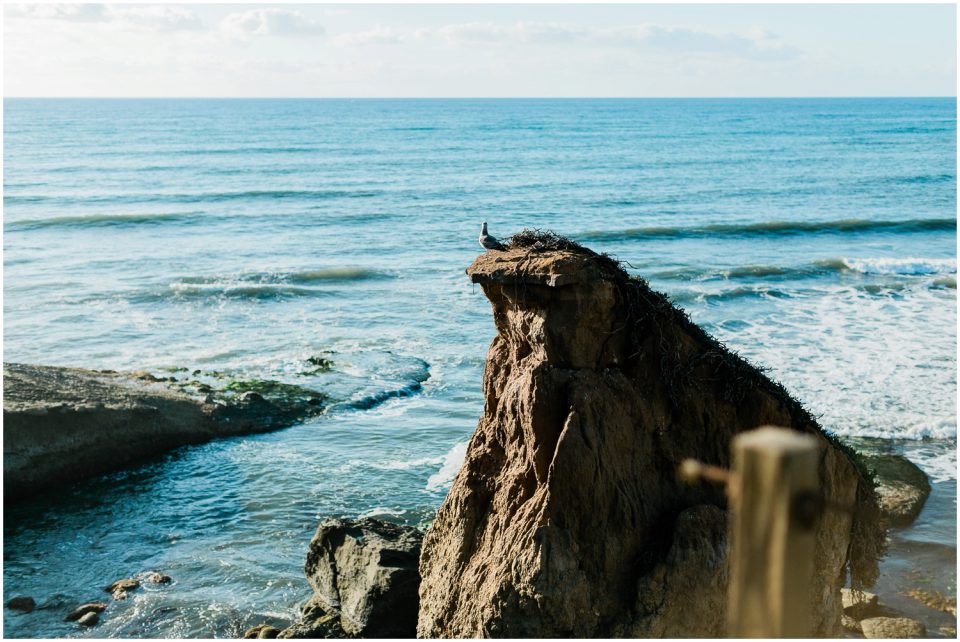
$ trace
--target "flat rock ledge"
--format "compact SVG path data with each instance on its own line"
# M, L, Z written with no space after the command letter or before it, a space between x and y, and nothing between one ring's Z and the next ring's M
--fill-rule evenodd
M317 410L314 405L303 409L283 407L254 392L236 396L190 395L144 373L126 373L8 363L3 366L4 502L14 501L85 478L111 471L180 446L201 443L220 437L257 433L284 427Z

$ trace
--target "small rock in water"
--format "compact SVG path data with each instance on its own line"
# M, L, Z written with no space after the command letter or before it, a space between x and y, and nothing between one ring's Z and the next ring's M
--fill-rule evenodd
M125 592L134 590L140 587L140 583L137 579L128 578L115 581L105 589L106 592L115 593L119 591ZM123 599L122 597L117 599Z
M93 602L89 603L86 603L79 606L66 616L65 621L74 621L78 620L89 613L99 613L104 611L108 605L104 602Z
M126 591L121 588L119 588L112 592L112 598L115 600L123 600L127 599L128 595Z
M85 626L92 626L96 625L99 621L99 613L91 611L79 618L78 623Z
M279 628L266 624L262 624L251 628L246 631L243 636L244 639L275 639L280 632Z
M860 624L865 637L869 639L881 639L894 638L898 639L911 638L926 638L926 630L924 625L919 621L907 618L876 617L863 620Z
M168 584L172 582L172 577L168 575L155 572L150 572L152 573L147 574L145 579L150 582L160 584Z
M855 590L850 588L841 588L841 597L844 614L849 616L857 620L861 620L875 613L878 607L878 598L875 594L864 591Z
M18 596L9 600L6 605L9 609L28 613L32 612L36 607L35 601L32 597L26 596Z

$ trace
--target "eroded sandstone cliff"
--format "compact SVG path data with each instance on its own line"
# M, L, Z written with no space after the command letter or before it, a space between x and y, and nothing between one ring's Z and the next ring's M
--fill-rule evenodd
M568 242L530 234L505 252L487 252L466 271L491 301L497 334L488 352L483 384L486 405L461 469L422 544L419 637L723 636L726 581L726 505L723 490L706 484L687 486L677 480L677 466L686 456L727 467L732 435L767 423L815 434L821 444L820 479L827 499L861 508L856 518L842 511L827 511L818 523L816 621L820 635L839 633L840 589L848 565L859 582L872 582L883 536L876 522L876 502L872 485L814 419L778 385L715 341L640 279L630 278L614 261Z

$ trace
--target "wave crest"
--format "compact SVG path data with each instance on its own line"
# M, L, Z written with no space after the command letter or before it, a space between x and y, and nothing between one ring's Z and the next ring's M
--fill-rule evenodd
M957 230L957 220L952 218L916 219L890 221L859 219L846 219L817 222L791 221L772 221L760 223L734 224L718 224L675 227L667 226L636 228L614 231L599 231L583 233L578 240L599 241L664 240L709 237L773 237L810 234L858 234L876 232L908 233Z

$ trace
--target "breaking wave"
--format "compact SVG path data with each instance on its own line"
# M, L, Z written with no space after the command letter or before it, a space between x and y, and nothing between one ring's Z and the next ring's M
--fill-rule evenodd
M708 269L684 267L652 273L651 277L655 279L666 279L686 281L766 279L774 281L818 277L834 274L851 274L893 276L906 276L956 275L956 259L948 258L854 258L838 257L796 266L766 265L749 265ZM946 284L946 280L936 279L933 284L942 286Z
M194 224L203 218L203 212L178 212L174 213L111 214L88 215L78 216L62 216L39 219L26 219L6 222L4 226L7 231L20 231L50 228L86 228L139 226L169 224Z
M292 189L288 190L253 190L229 192L161 193L107 194L86 196L78 195L4 195L4 204L41 204L46 203L60 205L99 204L190 203L206 203L259 200L316 200L366 198L379 196L381 192L373 190L305 190Z
M193 285L214 285L232 282L237 283L266 284L304 284L357 281L385 278L390 278L389 273L369 268L345 266L339 267L287 272L257 272L238 275L185 276L178 279L172 286L180 284Z
M954 218L936 218L932 219L884 220L847 219L817 222L789 221L775 221L759 223L731 224L716 224L700 226L663 226L636 228L612 231L598 231L581 234L578 240L589 241L626 241L646 239L675 239L713 237L741 237L748 238L789 236L811 234L859 234L877 232L908 233L940 231L956 231L958 221Z

